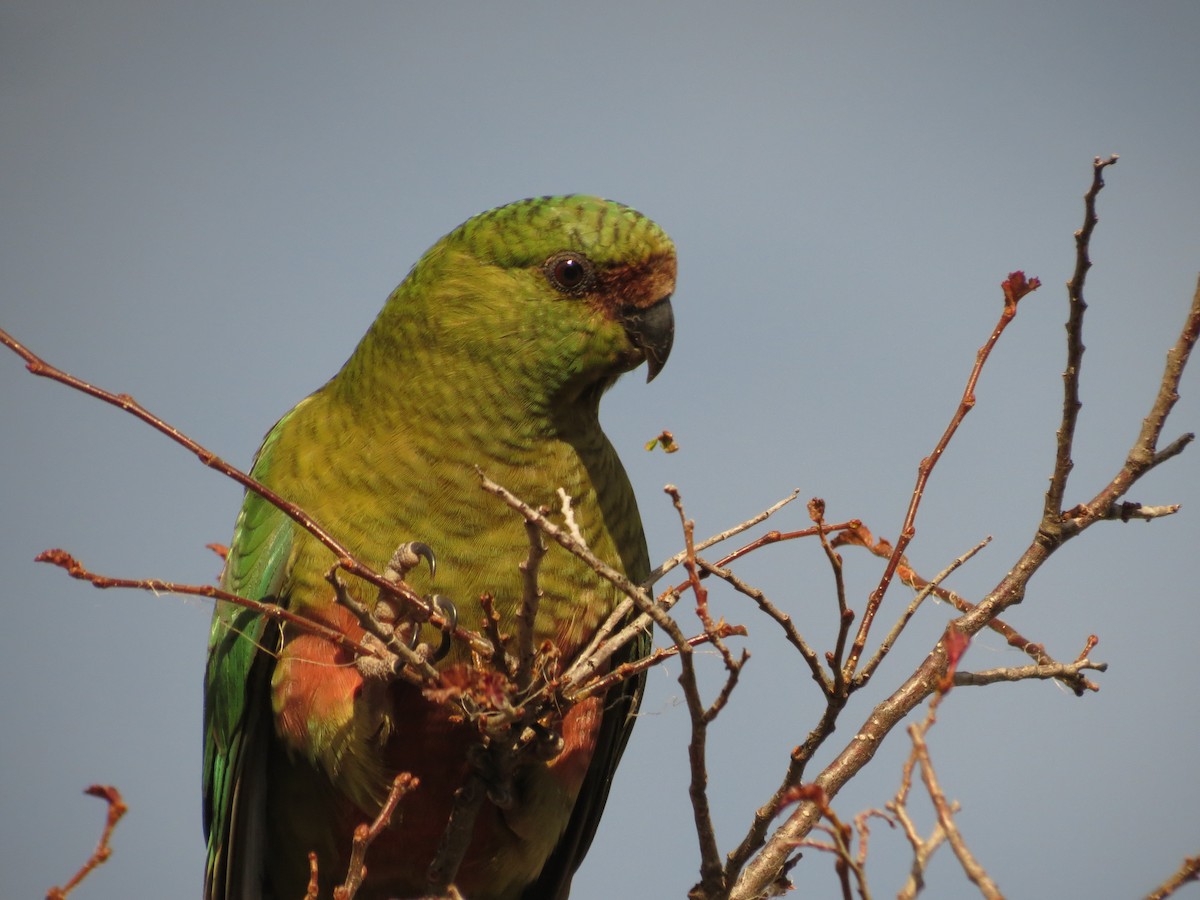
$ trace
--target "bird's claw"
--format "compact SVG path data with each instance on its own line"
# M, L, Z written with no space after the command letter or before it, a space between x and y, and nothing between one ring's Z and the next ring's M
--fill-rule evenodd
M449 598L439 594L434 594L429 600L432 611L443 618L444 623L441 629L441 641L431 657L431 662L437 662L446 657L451 649L453 633L457 627L458 619L458 614L456 606ZM409 648L415 650L419 641L419 627L414 627L408 641Z
M399 584L405 580L408 574L424 560L428 563L431 581L436 573L436 559L432 548L427 544L417 541L401 543L394 552L384 571L384 578L392 584ZM402 617L401 612L402 603L397 593L381 586L375 610L375 616L381 623L391 626L395 626ZM409 644L410 649L415 647L417 630L414 626Z
M440 661L450 652L453 634L457 627L458 615L456 605L448 598L439 594L434 594L431 599L432 608L444 619L441 641L433 657L434 662Z
M401 580L424 559L429 567L431 580L436 576L436 557L431 547L427 543L416 541L401 543L390 559L384 575L390 579Z

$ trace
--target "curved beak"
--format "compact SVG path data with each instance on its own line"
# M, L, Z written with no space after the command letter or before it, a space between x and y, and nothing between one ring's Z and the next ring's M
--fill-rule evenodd
M674 333L674 318L669 294L648 307L626 307L622 312L621 319L630 341L642 350L648 366L647 382L653 380L666 363L673 343Z

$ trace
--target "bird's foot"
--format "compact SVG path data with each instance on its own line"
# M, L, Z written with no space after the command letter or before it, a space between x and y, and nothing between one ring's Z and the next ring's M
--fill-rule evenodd
M413 541L401 543L394 552L385 569L384 576L387 581L396 584L403 582L411 571L424 560L428 563L431 581L436 573L436 557L430 546L422 542ZM384 624L395 626L402 618L396 597L381 587L374 614L377 620ZM414 625L413 634L417 633Z
M408 573L418 566L423 559L428 563L431 580L436 574L436 557L431 547L423 542L413 541L400 544L392 556L385 570L385 576L388 580L399 581L405 579Z

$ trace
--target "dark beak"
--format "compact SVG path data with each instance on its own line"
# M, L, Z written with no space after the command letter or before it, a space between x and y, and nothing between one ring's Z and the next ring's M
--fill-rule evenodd
M643 351L648 367L648 382L654 379L666 363L673 343L674 333L674 317L669 295L646 308L628 307L623 311L622 320L627 334L632 343Z

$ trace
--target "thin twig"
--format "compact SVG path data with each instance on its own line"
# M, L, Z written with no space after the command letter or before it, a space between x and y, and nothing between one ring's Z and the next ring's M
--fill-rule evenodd
M1158 450L1158 443L1170 412L1179 398L1179 386L1183 372L1200 335L1200 278L1198 280L1188 314L1176 342L1167 353L1164 371L1149 414L1145 417L1138 437L1130 449L1123 467L1106 487L1089 502L1066 513L1075 528L1082 528L1094 521L1107 517L1125 494L1144 475L1165 461L1179 454L1195 437L1194 433L1184 433L1162 450Z
M1003 637L1008 644L1028 656L1038 665L1053 665L1057 663L1046 651L1044 645L1030 640L997 615L987 620L986 627ZM841 532L835 542L844 541L865 548L875 555L884 558L889 558L892 552L891 544L885 540L875 541L869 530L861 524L859 528ZM977 606L954 592L935 585L931 588L933 596L948 603L961 613L966 614L974 611ZM903 560L897 571L903 581L918 590L923 590L930 585ZM1061 682L1079 696L1099 688L1082 676L1063 676ZM864 667L859 676L860 681L865 682L864 674L869 667Z
M876 809L868 809L854 816L854 823L859 841L859 849L855 861L861 866L865 866L868 857L869 843L871 833L869 822L870 818L877 818L882 820L891 828L895 829L895 822L892 817L882 810Z
M653 620L648 614L640 613L632 619L627 619L635 604L628 598L615 608L613 613L604 624L608 625L613 622L627 621L626 625L614 634L608 629L602 639L597 634L570 664L560 681L565 692L570 693L585 683L597 673L602 671L613 655L640 634L649 630ZM663 613L668 612L679 599L680 594L667 592L654 601ZM616 619L619 613L623 614L624 619Z
M1003 667L975 672L959 671L954 674L954 686L982 686L1002 682L1015 682L1036 679L1044 680L1055 679L1076 675L1085 670L1106 672L1109 664L1084 658L1070 663L1058 663L1051 665L1035 665L1015 667Z
M429 893L439 895L444 893L455 877L468 848L476 819L486 795L486 791L479 775L473 772L467 779L466 783L455 792L451 814L435 855L427 871L426 882Z
M370 846L390 824L400 801L405 795L419 786L419 779L408 773L399 773L394 779L388 795L379 813L370 825L363 823L358 825L353 834L350 860L348 864L346 879L342 885L334 887L333 894L334 900L353 900L367 874L365 863L365 855ZM312 872L315 873L315 862L311 862Z
M908 879L898 892L896 900L913 900L925 887L924 876L933 854L945 840L946 834L940 823L935 823L928 839L921 837L907 810L907 798L911 789L912 773L916 760L911 753L904 765L901 785L894 799L887 803L887 807L899 822L912 849L913 856ZM950 814L957 814L959 810L958 802L950 802Z
M300 507L284 498L253 477L230 464L144 407L129 394L115 394L76 377L48 363L1 328L0 344L8 347L25 361L27 370L36 376L45 377L123 410L149 425L192 453L204 465L217 471L266 500L302 527L332 553L345 571L376 586L390 591L410 604L425 618L429 618L431 611L425 600L406 586L391 584L379 573L361 562L345 547ZM435 621L441 624L442 619L434 614Z
M547 536L589 565L594 571L634 601L634 605L647 614L678 643L687 640L676 624L658 607L644 589L632 582L627 576L599 558L584 544L578 541L569 531L554 524L543 514L489 478L477 469L483 490L498 497L511 508L520 513L526 520L535 524Z
M317 621L301 616L275 604L265 603L228 592L210 585L194 585L155 579L133 579L104 576L90 571L69 553L60 549L43 550L34 561L52 564L65 570L70 577L85 581L100 589L118 588L142 590L157 594L165 593L204 597L231 603L253 611L267 619L292 625L360 656L384 658L379 649L353 639L342 632Z
M760 523L796 499L800 492L797 488L792 493L778 501L759 513L740 523L718 534L712 536L696 544L694 552L699 553L711 546L722 542ZM684 561L688 556L686 548L666 560L651 572L647 580L648 584L654 584L669 571Z
M704 571L723 580L740 593L754 600L760 610L766 614L781 627L787 640L797 650L808 665L814 679L825 695L832 691L832 683L821 666L820 660L816 652L802 636L789 615L778 609L767 597L764 592L745 583L728 570L698 558L697 563Z
M694 538L694 521L687 518L684 511L681 495L674 485L668 484L663 489L670 497L679 517L687 555L683 563L688 576L688 584L696 601L696 613L706 634L715 634L716 625L711 617L708 607L707 590L701 583L701 570L697 560ZM720 653L727 669L732 673L738 668L738 664L734 661L731 653L723 641L717 638L712 643Z
M989 544L992 539L989 535L954 561L922 586L881 643L873 656L862 669L858 677L858 683L863 684L872 676L899 636L925 599L936 590L942 581L959 568Z
M746 658L744 653L741 663L735 663L723 642L714 641L721 652L728 674L725 685L713 705L706 710L701 699L690 646L684 646L675 641L680 650L681 673L678 680L683 690L691 724L688 755L690 773L689 793L700 854L700 890L712 891L720 885L723 873L707 789L707 727L728 698L735 685ZM715 627L707 608L707 592L701 584L695 556L696 550L693 538L693 524L684 514L681 497L677 488L669 484L664 487L678 513L685 539L686 558L684 562L696 604L696 613L707 633L712 633Z
M846 702L846 695L838 695L831 692L827 696L826 706L817 725L811 729L803 743L791 752L787 769L781 782L767 802L756 810L750 826L739 845L728 855L724 875L725 883L731 885L738 879L745 865L755 851L762 847L770 825L777 817L791 791L803 781L807 765L835 728L837 719ZM779 869L769 883L774 884L795 861L788 854L782 861Z
M46 896L47 900L64 900L90 873L109 859L112 853L110 841L116 826L128 809L118 789L112 786L102 785L93 785L84 790L85 794L105 800L108 806L105 824L100 838L92 854L71 879L63 886L50 888Z
M914 725L909 729L913 744L914 753L920 765L921 776L938 816L938 822L969 880L977 886L984 897L990 900L1003 900L1003 896L996 885L968 848L957 827L951 806L947 801L936 777L924 738L928 725L933 723L927 721L925 727Z
M1027 279L1022 271L1011 272L1002 285L1005 306L988 340L977 350L975 363L969 376L959 405L933 451L919 463L917 478L901 530L879 584L870 596L846 664L847 680L853 680L873 620L907 547L915 535L915 520L930 475L965 417L975 406L975 387L992 350L1004 331L1016 315L1019 301L1041 285L1036 277Z
M1200 881L1200 855L1185 858L1177 871L1147 895L1146 900L1163 900L1173 894L1186 883Z
M697 555L696 561L701 570L698 575L702 579L711 574L722 578L753 599L787 631L794 637L799 637L789 618L772 605L763 593L738 582L724 567L758 549L771 544L824 534L858 529L862 525L857 519L842 523L822 525L790 532L771 531L730 552L715 563L709 563ZM564 678L564 683L574 684L590 673L582 668L604 661L613 652L649 626L651 619L644 613L636 617L610 639L613 629L627 618L633 607L632 601L626 600L615 609ZM668 612L692 582L686 580L659 595L655 602L663 613ZM742 524L696 545L696 552L743 530L748 523ZM793 494L757 516L751 522L759 521L795 498ZM819 682L824 678L816 652L809 651L816 666L814 673ZM686 550L664 563L664 570L677 565L686 555ZM645 584L656 580L653 575Z
M600 668L615 651L649 628L653 620L646 612L630 618L635 606L631 598L626 597L613 610L592 636L589 642L564 675L563 684L569 688L576 686ZM796 498L798 491L794 492L753 517L695 545L696 552L732 537L761 522ZM681 563L689 555L686 549L665 561L649 575L643 585L647 589L669 571ZM685 582L664 592L655 599L655 603L665 614L675 605L690 582ZM771 532L778 537L780 532ZM697 557L698 564L703 562Z
M584 686L574 691L563 690L562 695L567 702L575 704L595 694L601 694L614 685L630 678L679 655L679 648L674 645L656 649L650 654L636 661L623 663L610 671L607 675L584 682ZM717 639L723 640L733 636L744 637L748 634L746 626L719 622L711 633L701 633L686 639L686 643L693 648L710 643Z
M820 543L833 574L839 616L836 642L834 651L826 653L826 662L832 673L832 692L839 695L846 694L850 680L847 671L842 664L846 643L854 616L847 603L842 556L833 547L826 532L824 518L825 500L814 497L809 501L807 508L811 519L816 527Z
M525 525L529 546L528 557L517 566L522 575L523 591L521 604L517 613L517 628L516 653L517 657L516 684L519 691L525 692L531 683L534 657L534 640L536 616L541 597L541 591L538 584L538 572L547 548L540 531L535 523L526 520ZM582 538L576 527L571 532L582 544ZM570 509L569 499L564 495L564 512Z
M510 680L513 676L513 668L510 664L505 652L505 637L500 630L500 617L494 603L494 597L489 593L482 593L479 600L482 612L482 627L485 636L492 645L493 651L486 664Z
M593 667L602 664L611 654L648 628L652 620L649 615L643 613L631 619L630 614L634 608L633 600L627 598L618 605L593 636L588 645L564 676L563 684L576 685L591 674ZM766 545L815 535L822 530L816 527L790 532L771 531L736 549L712 565L722 567ZM695 545L696 553L737 534L760 522L796 498L798 491L793 493L750 519ZM662 612L668 612L691 582L684 581L659 595L655 602ZM658 580L663 574L681 563L687 554L686 549L662 564L643 584L649 585ZM825 533L857 528L862 524L855 520L850 522L823 526ZM709 565L697 556L697 562L702 566L701 579L710 573L702 567Z
M1054 469L1046 495L1043 514L1045 519L1057 518L1061 511L1068 477L1073 466L1072 447L1078 413L1082 405L1078 395L1082 356L1085 349L1082 340L1082 327L1084 314L1087 308L1083 293L1087 273L1092 265L1089 253L1091 236L1098 221L1096 210L1096 198L1105 185L1103 177L1104 168L1116 164L1118 157L1114 155L1105 160L1097 156L1093 162L1093 181L1084 196L1085 212L1083 226L1075 234L1076 255L1074 272L1067 284L1069 303L1069 313L1067 325L1067 358L1063 378L1064 395L1061 423L1058 430Z

